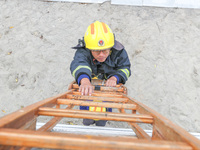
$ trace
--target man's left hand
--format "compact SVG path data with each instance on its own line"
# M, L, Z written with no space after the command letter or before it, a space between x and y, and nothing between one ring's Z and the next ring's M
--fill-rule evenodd
M115 87L117 83L117 78L113 76L109 78L106 82L106 86L111 87Z

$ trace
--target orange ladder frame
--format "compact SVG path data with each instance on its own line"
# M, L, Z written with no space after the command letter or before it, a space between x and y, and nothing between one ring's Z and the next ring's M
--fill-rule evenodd
M103 85L101 80L92 80L95 89L93 94L90 96L83 96L78 90L79 86L73 81L69 86L69 91L51 98L46 99L26 107L8 115L0 118L0 150L27 150L33 147L53 149L82 149L109 150L123 149L125 150L130 149L167 150L182 150L200 149L200 141L182 128L176 125L158 113L136 100L128 96L126 87L120 84L115 87L107 87ZM64 117L76 118L95 119L127 122L136 134L136 137L116 137L106 136L84 135L64 133L59 133L51 132L52 128ZM119 110L119 113L113 112L93 112L85 110L78 110L74 109L74 106L93 106L115 108ZM53 118L36 131L36 124L38 116L53 116ZM153 131L151 136L150 136L137 124L151 124ZM102 102L93 102L87 100L93 100L104 101ZM65 109L59 107L61 105L67 105ZM131 113L126 113L126 110L132 110Z

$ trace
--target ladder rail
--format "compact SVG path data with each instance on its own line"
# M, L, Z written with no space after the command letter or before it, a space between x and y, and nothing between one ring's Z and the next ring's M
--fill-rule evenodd
M115 87L106 87L101 80L91 80L95 90L91 96L83 96L78 90L79 87L74 80L70 85L67 92L41 101L26 107L11 114L0 118L0 149L8 150L26 150L32 147L66 149L141 149L157 149L161 150L174 149L200 149L200 140L199 140L180 127L176 125L155 111L138 101L128 96L126 87L120 84ZM120 121L128 123L135 134L136 132L136 137L120 137L100 136L82 135L63 133L57 133L51 132L55 125L59 123L62 118L77 118L96 119L116 121ZM99 107L114 108L119 110L119 112L93 112L85 110L79 110L73 106L86 106ZM40 128L36 131L36 122L38 116L53 116L53 118L47 122ZM150 124L153 128L153 133L150 137L137 123ZM60 108L61 104L67 107L65 108ZM127 114L126 110L131 110Z

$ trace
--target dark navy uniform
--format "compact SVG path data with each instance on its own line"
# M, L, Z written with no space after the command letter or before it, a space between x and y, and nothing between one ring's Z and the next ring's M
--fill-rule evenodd
M70 69L72 74L75 78L76 82L81 74L87 74L90 78L91 79L96 76L97 78L102 79L107 79L111 77L112 76L117 75L119 78L119 83L121 83L125 84L125 83L128 79L128 78L131 74L130 65L131 65L126 51L123 45L117 41L115 41L115 45L111 48L110 54L104 62L99 62L95 60L90 51L90 50L80 46L80 45L74 48L78 48L75 54L74 59L71 63Z

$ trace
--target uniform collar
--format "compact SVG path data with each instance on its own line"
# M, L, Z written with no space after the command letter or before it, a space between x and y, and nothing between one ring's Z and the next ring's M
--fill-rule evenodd
M124 47L121 43L116 40L115 39L115 43L113 47L111 47L117 50L121 50L125 48Z

